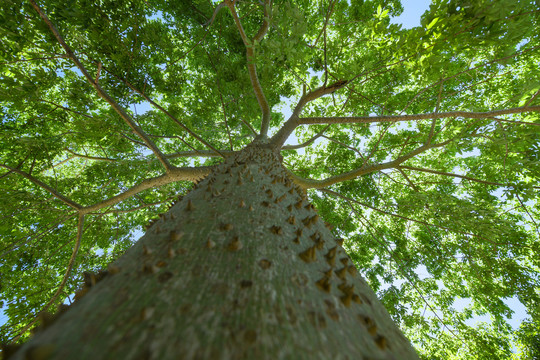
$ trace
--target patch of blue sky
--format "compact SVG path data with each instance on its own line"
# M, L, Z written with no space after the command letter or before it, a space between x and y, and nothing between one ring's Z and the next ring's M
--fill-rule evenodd
M401 24L403 29L409 29L414 27L421 26L420 21L421 16L425 11L429 9L429 5L431 4L431 0L401 0L404 10L402 14L396 17L391 17L390 22L394 24Z

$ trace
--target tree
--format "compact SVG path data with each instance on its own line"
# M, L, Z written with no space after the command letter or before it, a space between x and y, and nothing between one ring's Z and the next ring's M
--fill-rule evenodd
M117 1L87 2L6 0L0 4L2 54L0 73L2 225L1 302L9 319L0 332L4 343L15 343L29 338L28 330L40 320L42 329L14 357L63 356L70 350L80 355L162 358L193 357L249 357L316 358L368 356L416 356L391 319L401 327L422 358L509 358L514 335L507 320L512 311L503 299L518 298L531 318L526 338L534 340L539 317L539 201L539 12L533 1L434 1L422 18L422 26L405 30L389 21L403 10L399 1L264 1ZM468 325L468 318L489 313L492 324ZM72 301L77 293L73 308L52 319L48 312ZM150 221L147 233L133 245L132 235ZM471 302L460 312L452 307L460 297ZM283 101L294 104L290 115L278 111ZM152 110L139 114L140 104L151 104ZM298 145L285 143L294 133Z

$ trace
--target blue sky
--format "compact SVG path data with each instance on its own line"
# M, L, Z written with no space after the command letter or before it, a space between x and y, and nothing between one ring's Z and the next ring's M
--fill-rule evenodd
M431 0L402 0L401 2L405 11L401 15L397 17L391 18L391 23L402 24L403 28L410 28L420 26L420 17L429 7Z

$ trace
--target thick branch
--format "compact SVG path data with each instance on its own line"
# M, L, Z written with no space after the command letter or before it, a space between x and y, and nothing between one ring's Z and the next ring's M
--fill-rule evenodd
M64 49L66 53L75 64L87 80L94 88L97 92L99 96L109 103L109 104L120 116L128 125L144 142L154 153L167 171L174 167L172 166L157 147L152 141L144 132L131 118L123 108L95 82L94 78L89 74L78 58L67 44L52 22L36 3L34 0L29 0L34 9L38 12L39 16L43 19L57 40Z
M298 123L303 125L314 124L328 124L351 123L370 123L393 122L407 121L429 119L437 119L453 117L471 118L478 119L490 118L496 116L511 114L540 111L540 105L535 106L521 107L483 112L476 112L458 111L438 113L415 114L407 115L366 116L360 117L313 117L299 118ZM506 122L540 126L540 124L535 123L521 122L506 120Z
M217 15L221 9L225 6L226 6L225 2L221 2L223 3L217 4L219 5L215 8L213 13L211 17L203 26L208 27L212 25Z
M114 196L99 203L80 209L80 213L85 214L91 213L103 208L114 205L138 193L148 189L161 186L178 181L191 181L196 182L208 175L211 171L213 167L198 167L194 168L188 167L182 167L180 168L173 168L168 172L160 176L144 180L139 184L132 187L126 191L118 195Z
M302 96L298 102L292 114L282 127L272 138L269 142L269 145L274 148L281 148L287 139L297 126L303 124L300 120L299 116L306 104L323 96L334 92L344 87L349 82L345 80L341 80L329 85L320 87Z
M424 145L414 150L409 153L394 160L386 163L371 165L364 165L357 169L338 175L333 176L323 180L317 180L301 178L289 171L289 174L294 182L304 189L312 188L319 189L327 187L336 183L354 179L360 176L377 171L380 171L386 169L395 168L405 161L421 153L433 148L441 147L447 145L450 141L433 145Z
M269 0L265 0L264 4L263 5L263 23L262 23L260 28L256 35L254 36L253 40L259 42L263 39L267 32L269 28L269 22L268 20L270 15L268 11L269 9L270 11L270 2Z
M262 116L260 135L264 137L267 135L270 121L270 107L260 84L254 61L254 53L255 41L260 42L268 29L268 23L265 19L259 31L256 35L253 40L249 40L244 30L234 6L234 1L229 0L225 0L228 7L235 22L241 37L246 47L246 54L248 71L254 92L261 110ZM267 16L266 8L267 2L265 2L265 18Z
M20 170L0 163L0 167L1 166L7 169L11 172L17 173L43 189L50 193L56 198L60 200L69 206L77 210L79 210L83 207L70 199L64 196L54 189L26 172Z

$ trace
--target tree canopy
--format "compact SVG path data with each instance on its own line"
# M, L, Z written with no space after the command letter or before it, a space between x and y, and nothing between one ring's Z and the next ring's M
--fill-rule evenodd
M5 0L0 3L0 160L1 222L0 305L9 319L1 328L2 342L28 337L28 328L41 310L67 301L79 286L83 272L103 268L132 245L134 235L224 158L260 138L279 148L292 179L305 190L335 234L345 238L345 249L400 326L424 358L509 358L513 343L522 344L523 357L538 356L540 309L540 183L540 2L527 0L434 0L418 28L404 29L389 20L404 10L398 0L349 1L341 0L210 1L128 0L74 1L56 0ZM517 331L507 323L513 312L505 300L518 299L527 309L529 320ZM488 314L492 322L470 325L469 318Z

